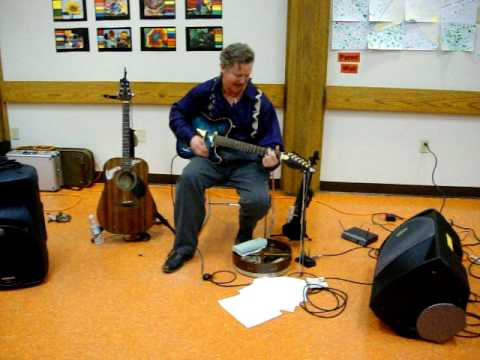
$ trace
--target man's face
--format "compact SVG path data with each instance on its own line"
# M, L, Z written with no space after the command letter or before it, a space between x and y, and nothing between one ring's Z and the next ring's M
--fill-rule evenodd
M229 67L221 66L222 78L222 83L224 90L228 93L237 94L241 92L246 86L250 77L253 67L253 63L247 64L240 64L236 63Z

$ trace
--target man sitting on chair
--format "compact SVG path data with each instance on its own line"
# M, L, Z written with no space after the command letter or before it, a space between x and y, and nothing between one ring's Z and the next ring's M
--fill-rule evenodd
M170 127L177 138L187 144L195 155L184 169L177 183L174 216L176 231L175 241L163 267L164 273L170 273L178 269L188 260L192 258L197 246L198 237L205 215L205 189L218 185L232 186L236 189L240 199L239 229L236 239L236 243L252 239L253 231L258 221L267 213L270 206L269 186L268 181L270 172L280 164L274 149L282 150L283 146L278 118L271 102L250 80L254 59L254 53L248 45L239 43L228 45L220 54L220 76L202 83L190 90L188 94L172 106L170 114ZM208 159L210 149L192 125L192 120L200 115L213 121L222 118L229 118L234 124L227 137L270 149L263 157L223 147L216 150L222 161L216 164Z

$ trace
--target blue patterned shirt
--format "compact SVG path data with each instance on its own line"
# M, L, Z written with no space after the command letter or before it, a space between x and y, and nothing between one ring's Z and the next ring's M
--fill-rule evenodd
M234 126L228 137L260 146L273 148L278 144L283 151L283 144L278 119L273 106L269 99L249 81L243 95L237 103L230 105L223 95L222 91L221 78L217 77L200 84L191 89L183 98L173 104L170 113L169 125L175 135L188 143L196 133L191 124L192 119L202 113L213 119L227 117L232 121Z

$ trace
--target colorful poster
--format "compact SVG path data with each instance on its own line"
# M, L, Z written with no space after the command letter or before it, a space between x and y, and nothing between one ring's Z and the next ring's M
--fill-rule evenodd
M186 27L187 47L187 51L218 51L222 50L223 46L223 27Z
M87 19L86 14L85 0L52 0L53 15L54 21L79 21Z
M130 18L129 0L95 0L95 8L96 20L125 20Z
M131 28L124 27L126 28L97 28L97 42L99 52L106 51L132 51L131 34Z
M140 0L140 19L171 19L175 18L175 10L176 4L175 0Z
M144 51L172 51L176 50L176 27L141 27L141 41L142 39L141 49Z
M186 16L187 19L202 18L222 18L222 0L185 0L185 4Z
M89 45L88 28L78 28L62 29L58 28L54 31L55 35L56 51L59 52L85 51L89 51Z

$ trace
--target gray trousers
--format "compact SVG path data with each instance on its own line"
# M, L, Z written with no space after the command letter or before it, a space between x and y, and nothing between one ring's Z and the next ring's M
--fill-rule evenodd
M174 250L185 255L193 254L197 246L198 237L205 215L205 190L213 186L220 185L235 187L240 198L239 231L236 238L241 241L252 239L253 231L258 221L267 213L270 206L270 198L268 182L269 174L260 163L251 161L243 161L223 162L217 165L205 158L195 156L184 169L177 182L174 215L176 234L174 245Z

